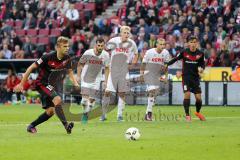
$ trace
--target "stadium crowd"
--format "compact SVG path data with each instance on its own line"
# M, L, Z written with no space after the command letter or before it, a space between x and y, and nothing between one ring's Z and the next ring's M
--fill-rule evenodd
M55 49L54 45L56 41L56 37L60 35L71 38L71 47L69 53L74 56L81 56L85 50L93 46L96 38L100 35L103 36L106 41L118 34L120 25L129 25L132 29L132 37L137 44L138 49L141 61L147 49L151 48L156 46L156 42L158 37L166 38L167 42L166 46L173 58L186 46L186 38L190 35L194 35L198 37L200 44L199 48L205 53L206 66L213 67L217 67L221 66L234 68L240 64L240 4L239 0L125 0L125 2L117 11L113 11L110 17L101 19L98 24L94 24L94 18L115 1L113 0L98 0L85 2L74 0L22 0L0 0L0 59L14 59L39 58L44 53Z

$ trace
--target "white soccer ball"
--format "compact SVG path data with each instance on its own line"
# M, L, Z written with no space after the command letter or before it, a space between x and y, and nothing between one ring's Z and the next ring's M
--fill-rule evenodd
M134 127L130 127L132 128L127 129L125 133L125 138L128 140L138 140L140 137L140 133L138 129Z

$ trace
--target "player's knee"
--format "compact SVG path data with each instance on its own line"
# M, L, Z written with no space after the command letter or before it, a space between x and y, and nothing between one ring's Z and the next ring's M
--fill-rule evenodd
M91 98L89 100L90 103L94 103L95 101L95 99Z
M53 100L54 105L56 106L61 105L62 101L61 97L60 96L56 96Z
M155 92L153 91L149 91L148 96L149 97L154 97L155 96Z
M88 99L83 97L81 101L81 103L83 106L87 106L88 100Z
M125 93L124 92L120 92L118 93L119 97L121 97L123 100L125 97Z
M201 98L196 98L196 103L201 104L202 104L202 102Z
M54 107L51 107L46 110L47 115L51 116L54 115Z
M185 100L186 99L190 99L190 94L191 96L190 92L185 92L184 95Z
M104 95L105 97L109 97L111 94L111 92L107 91L105 91Z

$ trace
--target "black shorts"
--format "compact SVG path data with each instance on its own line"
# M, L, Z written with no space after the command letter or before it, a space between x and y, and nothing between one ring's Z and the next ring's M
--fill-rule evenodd
M199 78L188 77L184 77L182 82L184 94L186 92L191 92L195 94L200 94L201 92L200 82Z
M36 88L39 93L40 93L40 97L42 104L42 108L45 109L52 107L54 107L54 103L51 101L55 98L53 97L59 96L56 91L55 91L53 86L49 85L45 85L39 84Z

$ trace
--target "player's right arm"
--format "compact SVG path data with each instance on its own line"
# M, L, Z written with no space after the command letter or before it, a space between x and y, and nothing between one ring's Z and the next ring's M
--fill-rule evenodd
M140 81L142 81L143 83L144 79L144 74L146 66L146 63L150 62L149 61L149 52L147 51L143 58L142 63L140 69Z
M31 72L32 74L32 71L36 69L37 67L38 69L38 65L36 63L32 63L34 64L30 64L32 65L28 67L26 71L23 75L23 77L21 81L14 89L15 92L19 92L23 91L23 86L26 82L27 81L30 74Z
M77 66L77 80L79 83L80 84L81 77L81 73L84 66L87 61L88 57L89 58L87 54L87 52L86 50L80 59Z
M172 59L168 62L166 63L168 67L169 66L173 64L177 61L182 59L183 57L183 52L180 52L176 57Z

